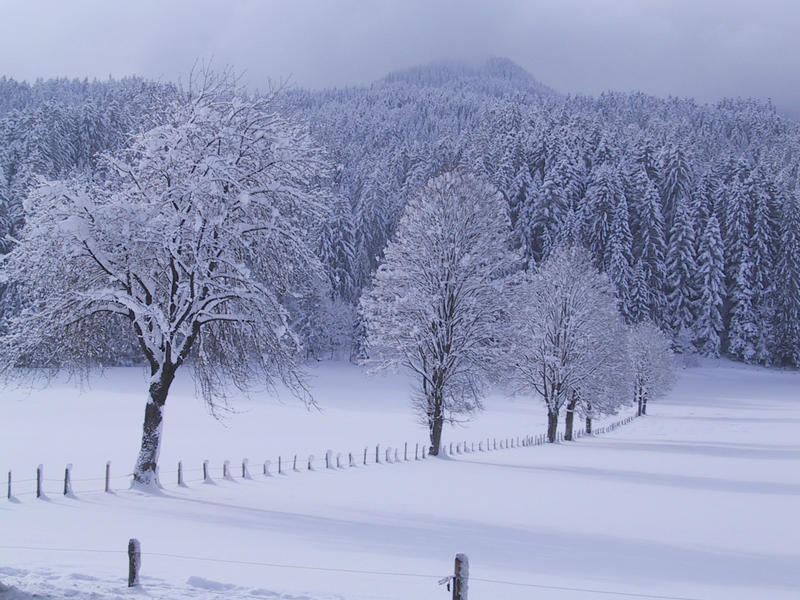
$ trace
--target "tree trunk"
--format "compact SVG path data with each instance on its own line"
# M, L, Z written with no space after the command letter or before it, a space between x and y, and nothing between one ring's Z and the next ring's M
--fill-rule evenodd
M163 411L169 389L174 378L175 368L171 366L164 366L151 377L151 383L149 387L149 397L146 405L141 446L133 474L134 483L149 487L158 487L157 470L163 421Z
M646 394L642 394L641 403L641 409L640 416L645 415L646 415L647 400L647 396Z
M643 413L642 396L641 392L638 390L636 391L637 411L637 416L642 416Z
M553 443L556 441L556 437L558 421L559 414L556 412L548 411L548 429L547 434L549 443Z
M577 402L577 396L573 393L567 405L565 420L565 432L564 439L567 441L573 441L574 412Z
M443 404L442 399L439 394L434 394L429 400L432 405L432 415L429 419L430 440L431 444L429 454L433 456L438 456L440 448L444 420L443 413Z
M592 414L592 407L591 402L586 401L586 420L585 418L586 423L586 434L592 434L592 420L590 415Z

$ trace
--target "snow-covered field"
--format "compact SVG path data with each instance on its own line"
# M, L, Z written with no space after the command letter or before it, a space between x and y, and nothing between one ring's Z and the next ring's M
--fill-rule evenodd
M139 598L442 599L450 597L437 579L451 573L454 554L461 551L471 558L470 599L582 599L631 595L706 599L797 598L800 591L800 467L800 378L794 373L746 367L722 361L683 371L670 397L650 407L651 415L606 435L558 445L459 455L453 458L324 470L324 451L353 452L359 459L368 444L372 464L375 444L401 448L426 439L409 408L407 380L400 376L366 378L355 366L326 362L312 369L314 390L322 411L310 411L289 400L282 404L259 394L236 403L224 422L214 421L195 398L190 380L179 380L167 404L161 472L164 493L158 497L128 490L124 474L133 466L144 408L144 376L136 369L112 370L85 391L63 381L37 391L3 390L0 399L0 470L13 472L15 501L0 500L0 582L15 588L0 594L3 600L36 597ZM446 431L448 441L522 436L544 430L543 407L534 401L497 396L472 424ZM142 541L142 588L127 589L127 542L132 536ZM260 464L299 454L301 472L264 478ZM32 478L38 463L44 464L46 500L35 499ZM73 463L75 498L61 496L65 463ZM106 460L112 460L114 494L100 492ZM214 485L198 483L203 458L210 459ZM176 486L174 469L183 459L188 487ZM241 458L249 457L253 480L239 479ZM235 481L221 480L221 463L231 459ZM304 469L309 452L316 456L313 473Z

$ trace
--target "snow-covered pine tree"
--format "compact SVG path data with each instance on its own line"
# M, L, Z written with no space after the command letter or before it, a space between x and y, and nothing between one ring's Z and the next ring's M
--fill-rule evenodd
M667 230L671 231L673 222L681 202L689 202L692 196L693 178L690 159L679 141L673 139L663 147L660 156L659 166L660 184L664 218Z
M753 300L753 266L751 261L749 244L745 244L741 248L739 259L738 270L734 279L734 284L730 294L730 323L728 333L728 353L734 358L752 363L755 359L760 335L757 326L757 315Z
M645 186L645 192L640 202L636 204L638 214L639 232L637 255L641 262L644 276L647 283L649 300L649 318L664 330L668 330L670 320L667 313L666 286L667 275L666 260L666 238L659 193L654 183L649 180Z
M630 322L635 323L650 319L650 294L642 261L637 259L632 274L630 293L628 302L630 309Z
M583 228L583 236L584 242L590 250L597 264L603 266L608 248L608 241L611 233L614 210L620 203L620 198L624 197L621 182L615 166L608 163L603 163L595 167L592 171L589 185L587 189L585 202L581 208Z
M751 179L749 194L751 198L752 218L750 245L752 251L753 273L753 303L757 322L758 336L754 361L761 364L769 364L774 342L772 327L774 320L774 295L775 291L774 268L774 253L777 235L775 231L773 201L763 174L754 170Z
M624 319L629 322L633 319L633 310L631 306L632 268L633 259L632 254L632 238L630 230L628 205L623 193L615 197L616 203L613 209L611 227L603 263L606 271L616 287L619 301L620 311Z
M782 199L779 224L780 228L780 242L777 249L777 257L775 273L776 295L776 306L774 328L776 341L775 350L775 363L784 365L800 366L800 198L797 191L793 193L785 193Z
M666 258L667 278L667 305L671 322L670 327L675 350L680 353L688 353L693 351L694 328L697 293L695 285L696 262L695 253L695 236L688 198L680 197L675 208L675 216L670 234Z
M699 296L697 307L697 314L695 346L700 353L706 356L716 357L720 355L723 330L722 313L725 295L724 256L720 230L717 218L712 214L707 220L705 228L700 237L697 265Z

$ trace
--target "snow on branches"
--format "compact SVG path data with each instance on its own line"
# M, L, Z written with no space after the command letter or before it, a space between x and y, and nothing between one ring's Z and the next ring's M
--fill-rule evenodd
M615 411L629 396L620 391L627 379L624 345L625 328L618 310L614 287L608 278L594 269L589 253L577 247L560 247L535 272L522 274L514 287L514 317L509 328L510 350L509 364L514 387L521 392L537 391L544 401L548 416L548 436L551 442L555 440L559 415L565 406L568 412L568 428L571 432L572 414L581 409L588 415Z
M430 428L431 454L438 455L443 423L480 408L484 382L490 377L500 355L499 324L504 317L504 279L514 266L516 258L510 251L510 227L503 199L495 189L470 175L448 172L429 181L407 205L393 240L386 246L385 259L374 276L372 289L362 299L361 310L366 329L370 364L377 369L407 368L418 377L419 385L415 406L423 422Z
M4 341L6 367L25 365L77 368L96 360L114 341L122 323L150 366L150 387L141 450L133 477L141 484L154 484L163 407L176 370L190 359L201 395L213 407L224 394L223 382L244 386L258 376L269 381L276 376L304 395L295 357L301 344L291 329L283 298L301 296L322 273L311 239L324 208L312 185L322 171L320 156L302 129L273 112L270 97L246 97L229 72L218 75L204 70L169 107L163 124L133 137L127 150L101 158L102 177L42 183L26 202L26 224L21 240L2 262L2 277L25 287L31 302L11 323Z

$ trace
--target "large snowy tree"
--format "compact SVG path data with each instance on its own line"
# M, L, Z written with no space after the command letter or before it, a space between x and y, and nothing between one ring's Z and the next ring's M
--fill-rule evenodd
M480 407L484 384L491 375L500 342L499 325L504 315L504 281L517 259L510 251L511 231L504 200L494 188L470 175L450 171L431 180L407 205L394 237L385 250L384 261L375 274L372 289L362 298L361 313L366 330L370 364L379 369L407 368L417 378L419 385L414 403L422 421L429 427L432 456L439 454L443 425Z
M10 323L2 344L5 369L16 367L81 368L100 362L124 330L146 360L150 375L141 446L134 470L134 483L155 486L165 402L178 368L190 362L202 396L212 406L223 398L228 383L244 387L256 377L271 383L276 376L305 397L295 356L300 342L291 330L284 298L300 295L322 272L309 241L322 206L310 183L322 172L319 154L301 129L275 114L269 97L250 98L241 93L230 73L219 74L201 72L169 108L164 124L134 137L126 151L102 159L103 178L42 183L27 200L25 229L11 252L3 258L1 277L24 288L29 303Z

